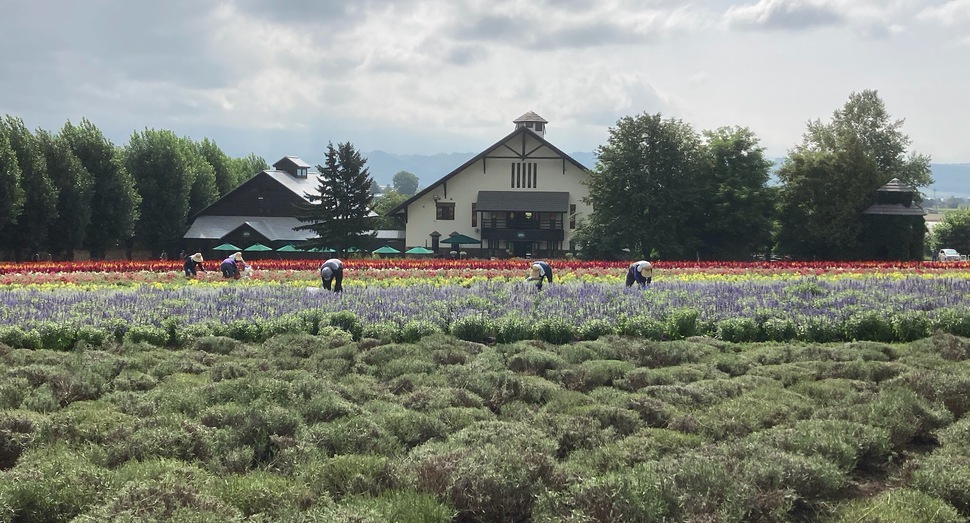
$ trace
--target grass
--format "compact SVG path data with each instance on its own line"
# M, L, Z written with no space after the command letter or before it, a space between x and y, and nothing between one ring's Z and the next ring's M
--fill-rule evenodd
M407 336L392 336L347 317L321 327L316 334L281 334L255 344L218 336L196 337L175 348L168 339L106 337L65 352L61 346L17 349L0 345L0 521L277 521L528 522L683 521L958 522L970 518L970 401L970 339L941 334L904 343L744 342L747 325L723 325L724 339L694 337L666 342L608 335L562 345L560 325L546 324L540 341L508 335L509 343L476 343L480 326L470 321L464 341L414 321ZM695 320L687 313L670 316L669 326L689 334Z

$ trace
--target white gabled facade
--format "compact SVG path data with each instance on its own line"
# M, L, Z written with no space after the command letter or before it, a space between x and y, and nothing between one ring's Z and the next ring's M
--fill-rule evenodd
M547 122L531 111L515 121L515 130L495 144L392 210L391 214L402 215L406 221L406 244L408 248L419 246L431 248L445 254L452 250L462 250L482 256L514 256L557 257L574 250L573 240L578 219L589 214L591 208L582 201L589 191L584 183L589 170L548 142L544 137ZM457 248L446 242L454 232L475 239L477 243L461 243Z

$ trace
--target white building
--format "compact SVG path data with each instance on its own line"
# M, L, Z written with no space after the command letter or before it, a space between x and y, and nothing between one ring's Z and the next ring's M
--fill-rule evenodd
M445 255L452 250L464 250L473 256L560 257L567 252L575 252L574 236L578 219L592 211L582 200L589 192L583 182L588 176L588 169L545 139L547 121L531 111L514 120L515 130L464 164L427 187L388 213L401 218L406 225L405 243L408 248L423 246ZM459 235L468 236L457 242L448 241Z

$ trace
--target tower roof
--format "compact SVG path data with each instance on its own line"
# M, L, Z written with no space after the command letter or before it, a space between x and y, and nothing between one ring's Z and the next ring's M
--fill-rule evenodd
M543 118L532 111L527 112L513 121L513 123L534 122L548 123L548 121Z

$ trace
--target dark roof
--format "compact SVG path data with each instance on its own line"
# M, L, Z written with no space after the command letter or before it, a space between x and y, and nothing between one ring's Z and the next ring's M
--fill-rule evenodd
M300 158L295 156L286 156L273 164L273 167L279 168L282 163L284 165L288 163L293 165L297 167L305 168L309 168L312 166L307 163Z
M912 216L923 216L927 214L924 209L917 205L907 206L897 203L895 204L876 204L872 205L865 210L863 214L872 215L899 215L903 216L907 215Z
M270 241L302 241L316 237L316 233L307 230L295 231L294 228L305 224L296 218L292 217L258 217L236 216L199 216L182 238L206 240L220 239L243 225L247 225Z
M569 192L517 191L479 191L475 211L483 212L520 211L543 212L569 212Z
M549 123L544 119L542 117L531 111L527 112L513 121L513 123L532 122Z
M190 219L194 219L204 214L207 210L221 201L228 198L236 192L241 190L261 177L267 177L273 180L302 199L309 202L306 194L317 194L317 176L320 174L314 170L309 172L307 178L297 178L284 171L272 170L264 170L253 176L193 215Z
M915 193L916 189L910 186L903 183L897 178L893 178L892 180L878 189L878 191L883 192L908 192Z
M455 169L451 172L425 188L413 196L387 212L386 215L392 215L406 209L408 205L430 192L443 183L461 172L474 163L483 158L513 138L523 133L531 133L532 136L539 141L541 145L547 147L566 161L585 171L589 169L559 149L544 138L532 130L525 127L519 127L491 146Z

